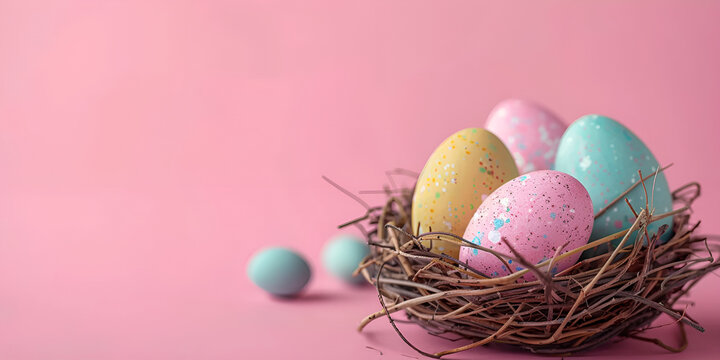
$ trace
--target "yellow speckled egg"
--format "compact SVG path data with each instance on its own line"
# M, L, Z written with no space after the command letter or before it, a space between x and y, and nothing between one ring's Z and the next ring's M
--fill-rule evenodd
M448 232L462 237L470 220L480 204L491 192L508 181L518 176L518 169L509 151L499 138L487 130L476 128L469 128L457 132L443 141L431 155L420 175L414 193L411 213L413 230L417 235L427 232ZM459 246L449 242L435 240L431 243L428 239L423 245L431 248L434 253L444 253L457 259L459 254Z

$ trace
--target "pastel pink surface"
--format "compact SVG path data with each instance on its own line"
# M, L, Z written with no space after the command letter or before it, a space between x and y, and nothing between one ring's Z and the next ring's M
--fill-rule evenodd
M418 171L443 137L458 129L481 126L495 104L515 96L547 104L566 122L597 111L620 120L641 137L662 163L675 163L667 175L672 189L693 180L703 184L703 195L694 208L693 219L704 219L701 233L720 233L716 207L720 200L720 172L716 164L720 83L719 3L715 2L659 1L448 2L400 1L71 1L0 1L0 244L0 359L250 359L255 358L332 359L405 359L416 354L400 340L383 318L359 334L354 330L360 319L380 308L372 288L347 288L323 272L320 261L323 243L338 231L334 226L364 213L364 209L320 180L323 173L353 191L376 189L387 182L383 171L400 166ZM707 329L703 334L688 328L690 346L685 353L671 354L650 344L629 340L587 353L588 357L714 359L720 350L720 315L717 310L718 276L707 276L691 294L687 312ZM294 247L308 257L316 275L304 296L296 301L276 301L252 285L244 272L251 253L270 245ZM432 336L410 325L400 324L408 337L428 352L458 345ZM531 358L528 354L491 347L449 357L461 360L480 357ZM654 333L676 345L677 329L668 326ZM371 204L382 200L378 196L364 195Z
M560 140L567 126L555 115L549 110L542 106L526 100L514 99L509 99L503 101L494 107L487 119L486 128L499 137L507 146L514 158L521 174L536 170L552 169L555 157Z
M592 202L587 191L579 181L567 174L551 170L538 170L515 178L497 189L480 205L467 226L463 238L476 244L503 254L513 255L510 246L532 264L537 264L588 243L594 220ZM492 253L464 246L461 247L459 260L487 275L493 277L505 276L524 269L519 263L509 260L510 269ZM550 269L543 267L539 269L556 274L577 262L580 253L562 258ZM522 277L530 282L537 277L531 272Z

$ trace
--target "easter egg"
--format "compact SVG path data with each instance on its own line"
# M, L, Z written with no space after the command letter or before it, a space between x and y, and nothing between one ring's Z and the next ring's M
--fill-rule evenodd
M623 125L608 117L597 115L588 115L580 118L570 125L561 140L554 169L570 174L579 180L589 192L595 213L601 210L635 183L641 180L637 170L642 170L643 176L653 175L660 165L648 148L638 137ZM590 240L596 240L631 227L636 219L625 201L619 201L595 220L592 234ZM672 197L664 174L660 173L655 180L653 197L652 197L653 177L645 181L649 197L651 197L656 215L672 210ZM626 197L638 213L645 207L646 201L644 189L639 184ZM671 225L673 218L669 217L652 223L647 227L650 234L656 233L660 226L664 224ZM601 246L587 251L583 256L588 257L608 251L609 246ZM667 241L672 235L669 229L660 238L661 242ZM636 237L632 234L624 244L628 245L634 243ZM617 239L612 244L617 245L622 239Z
M592 230L593 222L592 202L588 193L579 181L567 174L551 170L540 170L520 176L503 185L492 193L478 208L464 233L463 238L473 243L506 255L514 256L508 245L512 246L528 263L537 264L554 257L556 253L561 254L586 244ZM460 250L460 261L491 277L505 276L524 269L521 264L508 260L508 267L494 255L485 251L464 246ZM576 263L580 254L571 255L556 262L550 270L552 275ZM527 280L536 279L535 273L529 272L523 278Z
M428 232L445 232L462 236L469 221L485 197L506 182L518 175L518 171L510 153L500 139L487 130L476 128L469 128L457 132L443 141L430 156L418 179L413 196L411 214L413 231L417 234ZM421 243L433 252L446 254L457 259L460 245L442 240L427 241Z
M278 296L291 296L300 292L308 282L311 276L311 270L304 258L294 251L286 248L276 247L266 249L253 256L249 263L247 270L248 275L252 282L269 293Z
M531 102L517 99L510 99L500 103L493 109L486 122L486 128L503 141L513 156L521 174L536 170L553 169L557 149L566 126L556 115L541 106Z
M345 234L341 234L330 240L323 250L323 263L328 272L346 282L353 284L363 283L364 279L361 275L353 276L353 273L361 262L369 253L369 248L366 242L361 238L353 235Z

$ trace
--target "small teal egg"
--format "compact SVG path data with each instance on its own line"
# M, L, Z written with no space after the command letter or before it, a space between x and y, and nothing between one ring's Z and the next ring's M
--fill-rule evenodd
M346 282L354 284L362 283L364 279L361 275L353 276L353 273L360 263L369 253L369 247L363 239L353 235L346 234L342 234L331 239L325 247L323 253L323 263L328 272Z
M569 174L579 180L588 191L592 200L594 213L596 214L636 182L640 181L638 170L641 170L644 177L653 174L660 165L648 148L639 138L623 125L612 119L601 115L588 115L580 118L570 125L561 139L555 162L555 169ZM635 219L628 205L623 201L619 201L594 221L593 229L590 239L592 241L631 227ZM660 173L655 181L654 200L655 216L672 210L672 196L664 174ZM637 213L645 208L646 200L642 186L638 185L626 196ZM667 224L669 228L660 239L664 243L672 237L672 217L648 225L648 231L651 236L663 225ZM583 255L584 259L607 251L607 246L588 250ZM650 200L653 183L652 177L645 182ZM631 245L637 237L632 233L625 245ZM621 239L617 239L612 245L617 245Z
M311 271L309 266L303 257L294 251L286 248L276 247L263 250L252 257L249 263L247 270L248 275L252 282L269 293L278 296L291 296L300 292L308 282L311 276Z

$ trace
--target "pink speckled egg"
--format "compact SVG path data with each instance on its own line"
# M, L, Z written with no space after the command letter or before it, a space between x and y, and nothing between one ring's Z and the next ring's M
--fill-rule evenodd
M486 128L500 138L510 151L521 174L536 170L552 169L560 140L567 126L553 113L537 104L527 101L515 99L511 99L499 103L493 110L486 121Z
M557 249L567 242L560 254L587 244L592 230L594 217L591 199L587 191L580 182L570 175L552 170L540 170L517 177L503 185L490 194L478 208L465 231L463 238L478 245L512 256L508 243L530 263L537 264L553 257ZM511 270L492 254L484 251L467 247L461 247L459 257L461 261L489 276L494 277L504 276L523 269L522 265L508 260ZM550 272L554 274L567 268L577 262L580 252L561 260L554 265ZM524 280L535 280L535 275L530 272L524 276Z

